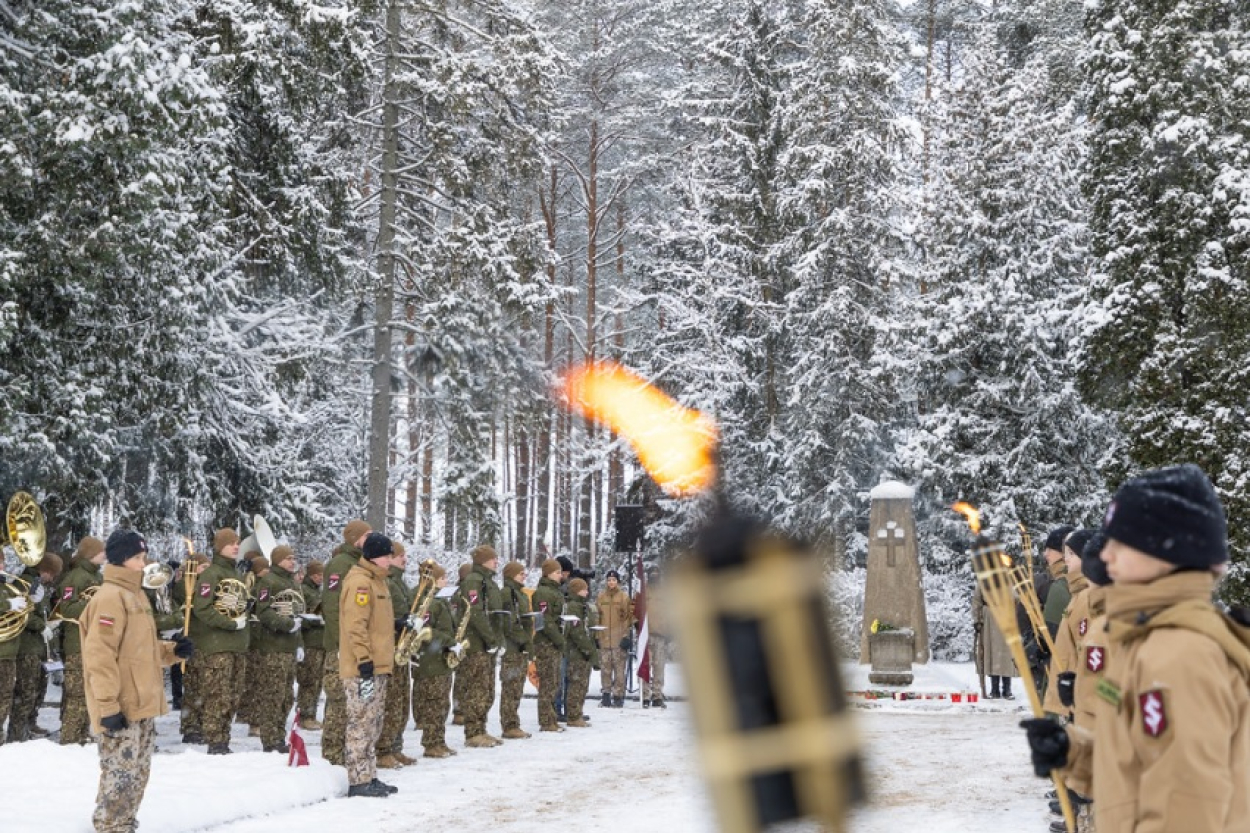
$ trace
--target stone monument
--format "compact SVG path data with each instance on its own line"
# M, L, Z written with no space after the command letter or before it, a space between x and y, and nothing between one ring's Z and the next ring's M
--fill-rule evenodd
M909 652L911 662L927 663L929 656L929 639L913 510L914 489L900 482L886 482L875 487L870 494L871 500L866 582L864 596L861 663L872 662L874 667L870 679L881 673L881 683L891 684L887 676L904 674L910 679L910 662L904 668L901 662ZM881 624L878 635L895 633L875 640L870 647L871 627L874 620Z

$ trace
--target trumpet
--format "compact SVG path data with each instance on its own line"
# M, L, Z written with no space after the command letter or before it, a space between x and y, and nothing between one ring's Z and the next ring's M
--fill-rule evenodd
M409 612L410 616L423 620L428 612L435 594L433 571L435 563L431 558L422 563L419 574L419 580ZM402 632L397 643L395 655L396 664L409 664L433 638L433 631L427 626L416 629L406 626Z

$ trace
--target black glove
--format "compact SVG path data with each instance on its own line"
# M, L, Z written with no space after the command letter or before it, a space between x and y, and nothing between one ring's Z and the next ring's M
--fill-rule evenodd
M1057 693L1061 703L1066 707L1071 708L1074 704L1074 691L1076 675L1074 672L1065 672L1058 675L1056 679Z
M1062 768L1067 762L1069 740L1065 729L1054 721L1046 718L1033 718L1022 721L1019 725L1026 730L1027 736L1031 751L1031 757L1036 775L1042 778L1049 778L1052 770Z
M129 725L125 715L119 712L100 719L100 723L103 729L110 735L128 728Z
M174 655L181 659L189 659L193 656L194 650L194 646L191 640L186 635L178 635L174 641Z
M622 650L629 650L631 642L630 638L627 636L621 639L619 646Z
M358 664L358 674L361 679L372 679L374 675L374 665L371 660Z
M1052 655L1050 651L1047 647L1045 641L1038 641L1038 656L1042 663L1048 663Z
M407 622L408 618L406 614L401 616L397 616L394 621L394 629L396 634L399 634L403 632L407 626Z

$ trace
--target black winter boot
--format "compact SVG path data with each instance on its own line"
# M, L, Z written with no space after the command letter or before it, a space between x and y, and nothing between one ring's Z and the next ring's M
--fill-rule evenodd
M612 705L612 698L610 692L603 692L601 702L601 707L610 708Z

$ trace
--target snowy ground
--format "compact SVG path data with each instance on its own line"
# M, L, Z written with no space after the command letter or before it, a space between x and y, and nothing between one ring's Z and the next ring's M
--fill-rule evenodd
M486 829L496 833L532 833L535 827L709 833L717 829L699 778L685 703L674 703L666 710L643 710L634 702L622 710L604 710L591 703L592 728L540 735L490 750L464 749L462 729L448 726L448 741L461 754L448 760L423 760L415 768L379 773L401 791L388 799L346 799L346 773L319 758L319 732L304 733L314 765L288 770L285 756L263 754L242 726L235 726L234 755L214 758L178 742L176 713L159 721L158 753L139 819L144 833L178 833L197 830L248 833L357 829L380 833L420 830ZM856 833L1009 833L1046 830L1045 783L1031 776L1022 732L1015 726L1028 702L955 703L940 699L900 701L854 697L856 724L866 751L872 802L856 814L850 829ZM5 795L28 799L5 814L5 833L89 833L99 761L94 746L63 748L45 741L0 746ZM932 695L975 690L971 666L936 664L919 668L909 693ZM866 667L846 666L847 689L868 690ZM522 707L522 723L534 730L536 701L527 698ZM408 731L405 751L419 753L419 734ZM46 709L40 724L55 727L54 710ZM786 830L815 830L811 825L793 825ZM681 691L676 678L669 690Z

